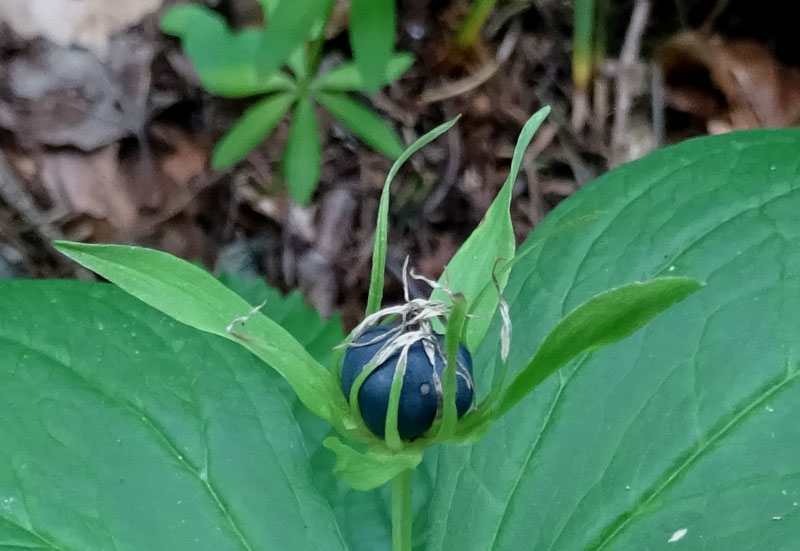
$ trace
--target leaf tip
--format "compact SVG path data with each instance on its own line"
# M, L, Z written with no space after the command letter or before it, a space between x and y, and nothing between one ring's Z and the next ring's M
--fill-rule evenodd
M211 162L210 163L213 170L223 170L229 168L234 165L237 161L232 159L232 157L225 147L220 147L224 145L224 142L219 142L212 152Z
M71 241L63 239L57 239L52 242L53 247L58 251L66 256L71 257L70 253L78 250L83 247L87 246L87 244L78 242Z

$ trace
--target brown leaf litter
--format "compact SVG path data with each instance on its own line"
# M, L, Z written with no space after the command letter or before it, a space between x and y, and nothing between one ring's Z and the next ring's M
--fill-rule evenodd
M661 48L660 57L667 94L667 105L703 121L709 133L716 134L734 130L762 127L786 127L800 123L800 69L782 64L764 44L751 40L728 40L719 36L707 36L694 32L687 32L674 37Z

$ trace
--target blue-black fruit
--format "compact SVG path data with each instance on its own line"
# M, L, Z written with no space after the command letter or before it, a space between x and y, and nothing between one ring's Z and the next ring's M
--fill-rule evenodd
M421 341L416 342L409 348L407 366L400 396L398 412L398 431L402 440L411 440L424 434L432 425L436 417L438 402L437 388L434 382L434 368L441 381L446 364L444 353L444 336L436 334L439 343L435 357L435 366L431 366ZM360 388L358 400L362 417L368 429L382 440L385 435L385 426L390 390L395 370L400 354L399 349L371 373ZM379 326L368 329L356 339L355 343L371 343L363 346L348 347L342 362L341 387L344 394L348 400L353 383L362 370L386 343L390 326ZM457 376L456 407L459 418L469 409L473 399L472 378L472 359L464 345L459 345L458 363L469 372L470 383L463 376Z

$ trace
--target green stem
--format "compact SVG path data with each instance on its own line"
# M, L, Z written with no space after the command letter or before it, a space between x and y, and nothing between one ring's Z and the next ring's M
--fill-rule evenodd
M595 9L595 0L576 0L575 5L572 70L574 87L573 92L572 127L577 132L583 128L588 112L588 90L593 71L592 42L593 21Z
M452 300L453 304L451 312L448 318L445 335L446 368L443 374L442 407L442 416L437 438L446 439L454 434L458 420L456 405L457 377L457 360L459 343L462 342L465 329L467 304L464 296L460 294L455 294Z
M395 477L392 482L392 551L411 551L412 547L412 523L413 519L412 510L412 485L414 470L410 469L402 472Z
M477 0L474 4L461 28L456 40L459 46L465 47L474 44L487 17L496 3L496 0Z
M574 84L576 88L585 91L588 86L592 71L592 36L595 7L595 0L576 0L575 5L572 67Z

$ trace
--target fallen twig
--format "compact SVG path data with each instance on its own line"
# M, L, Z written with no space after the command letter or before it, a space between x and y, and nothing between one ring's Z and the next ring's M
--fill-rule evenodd
M641 40L646 26L651 5L651 0L636 0L630 22L625 37L617 66L616 77L616 102L613 123L611 133L611 166L615 166L625 161L624 155L627 142L628 124L633 95L632 80L630 76L635 67L641 44Z
M433 103L464 94L480 86L490 79L509 58L513 52L520 35L520 25L517 20L511 27L503 39L497 51L495 58L473 73L462 79L446 82L435 88L427 90L421 94L420 101L422 105Z

